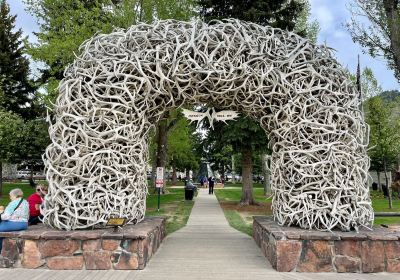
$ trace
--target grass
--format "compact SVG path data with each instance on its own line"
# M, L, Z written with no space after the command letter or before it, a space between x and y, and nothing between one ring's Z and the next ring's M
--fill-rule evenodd
M238 212L239 211L233 210L224 210L224 214L230 225L232 227L242 232L251 236L252 236L252 226L249 226Z
M0 205L7 206L10 201L9 196L10 195L8 195L11 190L15 188L19 188L23 191L24 195L24 198L28 198L28 196L35 192L35 189L31 187L30 187L29 183L25 183L21 182L23 183L3 183L3 187L2 194L3 194L0 198Z
M252 220L254 215L271 215L271 211L270 207L271 203L271 198L264 197L264 192L263 188L261 184L255 184L255 188L253 190L253 198L259 204L254 206L242 206L238 205L239 201L240 201L242 189L240 184L233 184L226 184L224 189L216 189L215 193L224 212L226 218L229 222L230 226L248 235L252 235Z
M400 201L398 198L392 197L392 209L389 208L389 204L388 199L387 199L383 197L383 193L378 191L371 191L371 194L372 204L375 212L400 212ZM374 223L375 225L386 224L400 224L400 217L375 217Z
M146 216L163 216L167 217L166 226L167 235L185 226L190 215L194 202L195 201L184 201L184 189L167 188L167 194L161 195L160 204L160 211L157 211L157 199L158 195L150 193L147 197L146 203L147 207ZM21 188L24 193L24 198L26 198L30 195L35 192L35 189L30 187L29 183L3 183L3 194L0 198L0 205L8 206L9 198L8 194L11 189L17 188Z
M264 197L262 186L261 184L255 184L255 187L253 191L253 196L256 202L261 205L248 207L250 206L241 207L238 205L241 197L241 184L225 184L226 188L215 190L215 193L224 212L225 216L232 227L240 231L249 235L252 235L252 217L256 215L271 215L272 213L270 208L271 198ZM388 205L388 199L384 198L381 192L375 191L371 192L372 205L375 212L400 212L400 199L393 199L393 207L391 210ZM375 225L386 224L400 224L400 217L376 217L374 223Z
M192 208L194 204L194 201L184 201L184 189L177 189L167 188L168 192L160 197L160 211L157 211L157 204L158 194L152 194L148 195L147 200L147 208L146 215L151 216L165 216L167 219L166 223L166 227L167 235L185 226L190 215Z

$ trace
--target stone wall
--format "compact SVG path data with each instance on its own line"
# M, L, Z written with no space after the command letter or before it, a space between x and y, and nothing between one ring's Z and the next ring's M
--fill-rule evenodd
M165 218L147 218L135 226L128 225L118 232L113 232L113 229L96 230L62 231L50 229L42 225L30 227L28 231L14 232L1 232L0 236L4 238L0 261L0 266L6 268L11 267L56 269L93 270L131 270L144 269L146 265L161 243L165 235Z
M305 230L294 227L280 227L272 218L264 217L254 217L253 228L253 236L256 242L273 267L278 271L283 272L295 271L300 272L345 272L368 273L381 272L385 271L390 272L400 272L400 231L380 227L374 228L374 231L346 232L337 231L329 232L322 232Z

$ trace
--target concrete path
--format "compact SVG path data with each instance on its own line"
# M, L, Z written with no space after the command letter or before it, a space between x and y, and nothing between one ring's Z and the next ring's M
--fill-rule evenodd
M187 226L167 237L145 270L141 271L60 271L13 269L0 269L0 280L41 280L45 279L86 280L129 280L168 280L213 279L222 280L269 279L273 280L278 279L289 280L302 279L331 280L338 279L342 280L353 279L373 279L400 280L400 274L393 274L385 273L373 274L299 273L278 273L272 268L251 237L237 231L229 226L215 196L209 195L205 189L201 189L197 198L190 217Z

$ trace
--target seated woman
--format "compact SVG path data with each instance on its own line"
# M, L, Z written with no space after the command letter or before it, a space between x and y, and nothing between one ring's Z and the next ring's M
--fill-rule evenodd
M28 225L29 211L29 206L27 201L23 199L23 193L21 189L17 188L10 191L9 193L11 202L8 205L4 211L0 210L1 214L0 231L1 232L18 231L27 229ZM0 238L0 253L1 251L3 238Z
M41 220L43 217L40 212L41 207L44 198L47 193L48 189L48 187L44 185L37 185L35 193L29 196L27 200L29 204L29 216L30 214L29 221L29 225L36 225L36 224L41 222Z

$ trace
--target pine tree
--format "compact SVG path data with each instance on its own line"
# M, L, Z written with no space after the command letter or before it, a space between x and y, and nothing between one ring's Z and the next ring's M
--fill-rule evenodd
M27 58L23 56L24 47L23 44L22 30L20 29L14 32L16 16L11 16L9 6L5 0L0 0L0 76L2 81L1 85L2 89L2 93L0 101L0 107L7 111L11 111L27 119L31 118L33 114L33 109L29 104L33 101L32 99L34 88L29 79L29 62Z
M304 1L271 0L199 0L198 3L200 7L200 14L204 20L209 21L214 19L235 18L256 23L262 25L269 25L273 27L291 31L294 30L300 14L305 7ZM305 35L305 30L299 31L300 35Z

